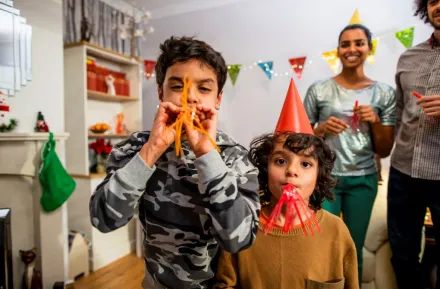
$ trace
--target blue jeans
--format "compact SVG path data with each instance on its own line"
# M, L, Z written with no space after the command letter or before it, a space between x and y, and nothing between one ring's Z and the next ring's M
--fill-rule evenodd
M421 234L427 207L430 209L434 226L434 236L437 242L437 250L436 255L437 263L440 264L440 255L438 252L438 246L440 242L440 181L417 179L402 173L391 166L390 171L388 187L388 231L392 255L391 261L393 266L397 281L398 289L418 289L423 288L422 272L419 260L419 256L421 248ZM440 289L440 270L437 270L437 281L436 288Z

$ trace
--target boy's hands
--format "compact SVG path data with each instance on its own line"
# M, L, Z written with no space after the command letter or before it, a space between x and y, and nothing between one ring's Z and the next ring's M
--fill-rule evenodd
M174 141L176 132L175 128L169 129L168 130L167 126L171 121L177 117L181 110L181 108L169 102L162 102L160 105L155 117L148 141L144 145L139 153L140 155L151 169L159 158Z
M215 142L217 130L218 116L216 109L204 106L205 105L198 104L196 107L196 113L197 117L195 119L199 120L201 125L205 130L209 136L207 136L203 133L196 129L196 127L189 122L185 122L185 127L187 134L189 144L194 153L197 158L209 152L215 148L211 141L209 137L214 141Z

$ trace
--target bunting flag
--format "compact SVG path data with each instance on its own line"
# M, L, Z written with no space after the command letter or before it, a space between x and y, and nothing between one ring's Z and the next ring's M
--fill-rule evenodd
M144 65L145 75L147 79L150 79L154 71L156 65L156 61L148 60L144 60Z
M305 61L306 61L306 57L300 57L296 58L293 58L289 59L290 64L298 79L301 79L304 67Z
M335 74L337 73L339 69L339 65L340 61L337 54L337 50L330 50L332 51L323 52L322 55L332 70Z
M270 62L259 62L258 65L265 73L268 77L270 79L272 78L273 70L272 71L273 65L273 61L268 61Z
M350 25L357 24L362 24L362 21L360 17L358 9L356 9L349 23Z
M396 32L395 35L400 41L407 49L412 47L413 43L414 33L414 27L412 27Z
M232 65L228 65L228 73L233 85L235 85L236 81L242 65L240 64L236 64Z
M377 46L378 40L379 39L373 39L372 42L372 49L371 53L367 58L367 62L370 64L374 64L374 60Z

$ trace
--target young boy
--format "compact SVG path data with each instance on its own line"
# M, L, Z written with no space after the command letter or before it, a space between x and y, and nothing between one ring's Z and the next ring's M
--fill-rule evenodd
M295 107L300 110L287 115L288 119L280 120L275 134L267 134L255 139L251 144L250 154L252 162L258 167L263 206L261 214L258 234L254 246L235 254L223 251L220 257L215 289L237 288L246 289L271 289L294 288L316 289L321 288L344 289L359 289L358 281L356 248L347 228L341 219L321 209L321 205L324 199L333 199L331 189L336 185L330 174L334 164L335 156L323 139L311 134L312 130L308 118L301 121L293 120L297 115L307 116L301 110L302 104ZM265 235L265 230L272 219L271 215L283 195L286 184L293 186L298 194L309 207L303 209L299 204L292 225L285 231L284 226L287 219L286 210L282 211L279 218L275 218L275 227ZM299 99L295 104L301 104ZM300 127L294 126L299 123Z
M161 52L156 65L156 72L159 98L161 103L150 132L135 132L126 140L116 145L110 154L106 178L97 188L90 200L91 223L102 232L109 232L125 225L131 220L137 208L145 233L144 247L145 255L145 276L143 287L183 289L188 288L210 288L215 274L216 258L219 246L227 251L235 253L252 246L257 230L260 206L259 201L257 170L248 160L248 151L223 132L217 130L217 114L222 98L222 90L226 80L227 70L223 57L204 42L185 37L179 38L171 37L160 46ZM186 125L186 140L182 142L184 157L177 157L173 143L177 131L167 129L180 111L183 82L186 75L193 81L188 93L188 104L197 108L197 115L204 128L220 149L219 154L207 136Z

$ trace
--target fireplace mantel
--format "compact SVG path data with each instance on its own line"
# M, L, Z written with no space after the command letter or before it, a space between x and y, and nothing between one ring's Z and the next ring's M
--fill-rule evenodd
M0 133L0 141L47 141L49 138L49 133L40 132L36 132L34 133ZM69 137L69 133L54 133L54 139L57 140L64 140L68 138Z
M40 158L41 150L44 145L49 139L49 133L0 133L0 157L1 163L7 165L0 166L0 175L14 175L35 177L39 168L41 157ZM54 133L54 138L58 143L67 139L70 133Z

